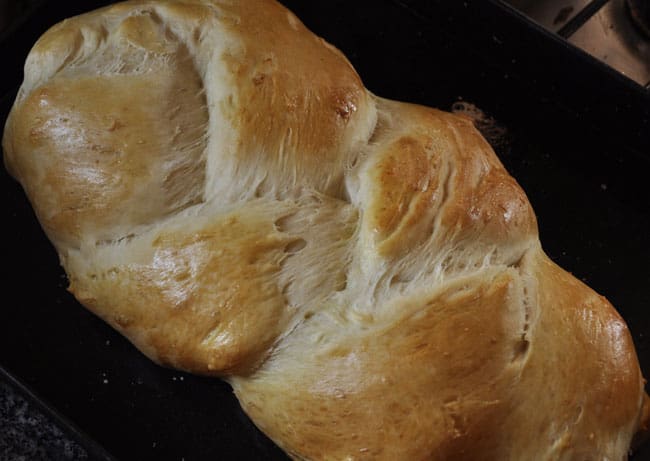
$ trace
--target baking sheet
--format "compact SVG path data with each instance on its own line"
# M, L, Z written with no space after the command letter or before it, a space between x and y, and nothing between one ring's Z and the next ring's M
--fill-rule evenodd
M543 247L554 260L609 298L630 325L645 376L650 376L649 324L650 287L650 200L645 187L649 163L647 137L647 100L611 75L592 67L588 58L577 56L539 31L523 26L492 2L342 1L312 2L284 1L309 27L345 52L370 90L381 96L449 109L460 100L474 104L493 118L503 130L495 148L506 166L525 189L537 213ZM287 458L244 416L228 385L218 380L192 376L154 365L109 327L81 307L66 291L67 281L53 249L44 236L20 187L3 170L0 174L4 203L3 275L4 301L0 313L0 366L19 379L43 401L83 430L82 436L96 441L117 459L160 460L225 459L282 460ZM0 44L0 49L17 67L8 66L2 84L1 116L4 120L20 80L20 68L28 47L50 24L103 2L46 2L10 41ZM633 460L646 459L647 451L638 453Z

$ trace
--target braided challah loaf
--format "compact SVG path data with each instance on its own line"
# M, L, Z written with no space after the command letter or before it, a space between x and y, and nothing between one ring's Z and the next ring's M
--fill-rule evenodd
M644 417L644 384L626 325L609 303L549 260L539 244L535 215L525 195L469 121L440 111L382 99L368 92L344 55L307 30L296 17L272 0L129 1L64 21L44 34L26 61L25 79L5 128L4 144L6 168L21 182L70 279L70 289L79 301L131 340L145 354L160 364L228 380L251 419L294 459L475 460L622 460Z

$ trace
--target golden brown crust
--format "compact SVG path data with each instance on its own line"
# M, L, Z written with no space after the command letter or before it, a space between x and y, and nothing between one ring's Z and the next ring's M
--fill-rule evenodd
M415 296L391 307L397 312L390 324L369 324L366 329L329 342L301 341L302 352L286 351L302 356L300 367L293 367L281 357L274 359L250 380L235 380L235 388L244 408L267 433L289 451L307 459L343 459L351 455L355 459L458 459L464 453L481 453L484 459L495 459L496 448L500 445L499 433L510 406L515 373L504 368L519 337L507 325L508 296L512 274L493 274L494 279L467 278L450 285L442 292ZM326 335L335 335L335 325L321 324L319 329ZM353 330L355 325L339 325ZM293 384L294 392L285 392Z
M111 38L110 43L78 67L63 68L47 82L30 92L14 110L7 126L12 144L5 147L7 167L17 176L33 178L25 186L43 226L54 241L76 246L88 235L98 240L112 238L114 234L127 234L133 226L145 224L201 200L203 194L205 163L204 155L208 114L201 81L186 47L169 39L164 45L150 37L157 26L148 14L124 19ZM107 56L120 53L120 48L144 42L131 57L106 64ZM146 48L149 70L143 73L136 62L142 48ZM60 32L79 41L71 25ZM31 157L14 155L15 150L31 152ZM36 49L47 56L48 51L42 42ZM45 44L60 41L46 35ZM109 68L101 71L94 70L103 65Z
M368 209L368 229L377 234L379 252L387 256L410 250L438 228L440 245L480 240L491 245L507 244L515 245L536 235L536 219L525 195L516 182L505 170L488 144L467 120L436 110L404 105L394 109L391 103L380 101L378 107L380 111L399 111L399 121L393 121L395 134L383 140L381 148L377 149L377 160L374 166L373 188Z
M351 453L357 459L519 460L524 459L614 459L626 451L630 440L620 434L634 434L644 389L631 338L622 320L606 301L539 253L526 256L527 276L539 281L530 314L513 323L512 312L520 308L522 287L517 270L492 270L457 280L429 294L421 292L392 306L388 326L381 318L359 330L356 325L323 320L315 329L327 337L346 327L357 334L339 335L336 341L295 339L302 346L275 356L251 379L233 381L243 407L270 436L300 459L343 459ZM299 368L283 354L300 356Z
M647 425L647 403L633 344L624 322L608 302L548 259L539 245L535 215L523 191L468 120L436 110L385 100L369 93L343 54L310 33L294 16L272 0L147 0L122 3L57 24L38 41L27 60L25 79L7 123L3 143L7 168L23 185L70 278L73 295L160 364L228 379L252 420L296 459L356 459L525 460L623 459L635 431Z
M224 28L241 42L238 50L224 54L223 59L233 80L236 91L226 105L226 115L238 132L237 147L238 161L257 163L261 161L265 172L283 183L298 182L320 191L334 195L341 194L343 174L350 148L349 141L364 129L360 114L366 113L370 98L356 72L341 53L307 30L295 16L278 4L262 0L220 4L225 13ZM259 151L278 153L260 158ZM322 175L323 170L339 173L331 175Z
M378 186L368 211L368 219L373 221L370 225L377 233L377 237L381 242L379 249L382 254L400 252L396 247L407 246L403 251L408 251L410 246L421 242L404 236L411 230L415 232L426 221L421 218L426 212L433 216L441 198L439 175L440 159L436 156L430 159L427 150L430 141L426 138L419 139L405 135L389 145L376 166L377 171L375 180Z
M285 300L276 278L287 248L295 240L274 230L273 221L242 213L232 213L218 219L175 231L166 230L151 236L150 253L140 261L103 268L99 273L83 273L71 279L70 290L77 298L127 336L134 338L136 345L146 350L160 363L200 374L245 373L259 362L286 326Z

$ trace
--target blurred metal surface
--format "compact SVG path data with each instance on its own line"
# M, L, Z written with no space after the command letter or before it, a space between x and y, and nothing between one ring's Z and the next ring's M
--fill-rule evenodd
M570 42L611 66L638 83L644 85L650 81L650 40L635 27L629 14L624 0L611 0L569 38Z
M506 2L518 10L549 30L556 32L586 6L590 3L590 0L548 0L544 1L536 0L511 0Z
M650 37L646 35L635 21L628 4L641 5L645 12L650 4L650 0L640 0L636 2L620 0L503 0L503 2L513 7L540 25L601 61L643 87L648 87L650 83ZM640 17L637 6L635 19Z

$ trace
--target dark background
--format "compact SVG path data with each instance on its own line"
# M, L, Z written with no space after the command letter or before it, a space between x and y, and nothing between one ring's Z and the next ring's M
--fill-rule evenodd
M345 52L370 90L380 96L448 109L460 99L476 105L506 131L494 144L503 163L524 188L537 213L542 243L551 258L609 298L629 324L645 376L650 376L650 314L650 201L647 189L650 155L648 94L587 56L531 25L495 1L339 1L319 2L288 0L284 1L311 29ZM31 399L82 443L91 457L106 457L96 443L118 459L156 460L235 459L286 459L244 416L228 385L218 380L195 377L155 366L101 321L82 308L65 290L67 283L54 250L44 236L20 187L3 170L0 175L3 198L3 306L0 310L0 366L21 383L10 382L18 390L23 384L35 394ZM22 66L28 50L41 33L57 21L107 2L91 1L68 2L29 2L0 36L0 54L5 64L1 81L0 115L4 121L22 77ZM650 459L642 451L632 459Z

